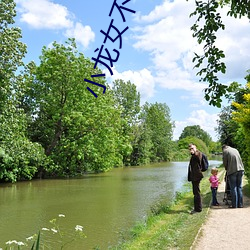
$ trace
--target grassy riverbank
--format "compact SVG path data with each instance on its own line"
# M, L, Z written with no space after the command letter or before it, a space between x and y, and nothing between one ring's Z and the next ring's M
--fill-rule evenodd
M116 250L136 250L140 249L143 250L152 249L156 250L171 249L190 249L201 226L204 222L208 213L211 197L210 184L206 176L201 183L201 187L203 206L203 211L200 213L192 215L189 214L193 207L193 196L190 183L185 186L185 191L176 194L176 197L172 204L168 206L161 204L157 205L156 207L151 209L151 213L145 222L141 222L132 229L128 237L121 243L117 246L110 249ZM223 178L223 170L221 170L221 178Z

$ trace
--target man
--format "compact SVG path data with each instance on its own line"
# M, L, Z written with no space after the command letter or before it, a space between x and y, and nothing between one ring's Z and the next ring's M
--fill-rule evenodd
M232 199L232 204L228 207L233 208L242 208L243 206L242 184L242 179L244 172L244 165L243 165L241 157L237 149L234 148L227 145L223 145L222 147L223 153L223 164L227 172L227 177L229 182L231 195Z
M202 171L201 170L201 166L202 152L198 151L195 144L189 144L189 148L191 155L190 161L188 169L188 181L190 181L192 182L192 186L194 198L194 208L191 212L191 214L192 214L203 211L202 210L202 206L200 190L200 182L203 177Z

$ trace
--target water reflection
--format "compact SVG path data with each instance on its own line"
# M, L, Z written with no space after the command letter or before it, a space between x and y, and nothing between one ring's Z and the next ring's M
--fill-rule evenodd
M126 230L135 224L135 222L143 219L153 204L163 197L168 197L170 202L176 191L180 190L184 183L186 183L187 169L188 162L172 162L139 167L135 167L120 169L115 169L110 172L102 174L87 176L80 179L54 180L40 180L28 182L23 182L11 185L9 184L1 184L0 193L0 247L3 248L6 241L15 239L23 241L27 237L37 232L43 227L51 227L49 220L58 216L58 214L66 214L66 218L62 218L63 227L73 229L77 225L82 225L87 236L84 241L84 245L70 245L69 249L91 249L97 245L106 250L109 245L116 243L119 237L119 232ZM210 164L218 164L221 162L211 160Z

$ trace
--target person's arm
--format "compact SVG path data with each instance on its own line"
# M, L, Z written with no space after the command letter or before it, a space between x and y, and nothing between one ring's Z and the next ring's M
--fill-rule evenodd
M227 171L228 166L226 153L224 151L223 154L223 165L226 171Z

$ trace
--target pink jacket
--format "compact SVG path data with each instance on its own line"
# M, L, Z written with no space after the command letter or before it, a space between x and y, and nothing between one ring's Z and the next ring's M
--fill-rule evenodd
M218 177L215 175L211 175L209 179L210 183L211 183L211 187L218 187L219 181Z

